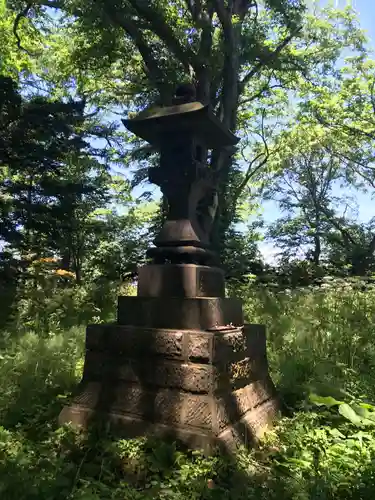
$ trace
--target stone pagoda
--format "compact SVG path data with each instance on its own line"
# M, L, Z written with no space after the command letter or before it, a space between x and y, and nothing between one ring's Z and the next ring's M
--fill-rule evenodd
M121 296L118 300L117 323L89 325L87 329L85 362L83 376L70 405L63 408L59 422L87 427L91 421L103 421L123 436L132 437L150 434L172 437L185 443L191 448L203 449L208 453L219 444L230 450L241 444L252 445L274 418L278 409L277 397L268 371L265 326L245 324L240 299L225 297L224 274L210 245L210 233L218 202L215 175L209 165L209 151L234 146L239 140L218 120L209 107L197 102L190 87L180 86L171 106L146 109L133 119L123 120L126 128L159 150L160 165L149 169L149 180L159 186L168 204L167 217L148 255L150 263L140 268L138 275L138 292L136 297Z

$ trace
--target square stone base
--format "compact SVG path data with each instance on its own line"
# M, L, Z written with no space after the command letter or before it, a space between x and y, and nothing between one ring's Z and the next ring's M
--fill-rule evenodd
M203 266L192 264L164 264L160 265L152 264L148 264L138 268L138 291L137 295L140 297L151 297L160 298L164 297L185 298L195 298L210 297L225 298L225 286L224 273L222 269L209 266Z
M123 436L130 437L152 434L170 437L184 442L191 448L203 449L208 454L219 444L232 451L239 445L253 445L278 413L278 404L274 386L269 376L266 352L265 329L260 325L247 325L222 331L201 331L148 329L115 324L111 325L90 325L87 330L85 363L83 377L71 405L62 410L58 421L86 427L94 420L102 420Z
M205 297L151 297L129 296L119 296L118 301L118 308L117 321L119 325L129 326L150 329L206 330L218 326L233 325L237 327L242 327L244 320L241 300L235 298Z

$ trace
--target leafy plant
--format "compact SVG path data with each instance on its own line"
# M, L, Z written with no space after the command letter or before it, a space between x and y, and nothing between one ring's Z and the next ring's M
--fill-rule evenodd
M309 396L309 401L319 407L323 407L331 409L333 408L337 409L338 413L348 421L357 426L375 426L375 406L368 403L358 402L352 402L348 403L344 401L340 401L330 396L322 396L312 393Z

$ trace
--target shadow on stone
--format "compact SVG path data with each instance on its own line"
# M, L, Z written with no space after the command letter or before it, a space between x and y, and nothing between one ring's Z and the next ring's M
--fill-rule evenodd
M268 373L265 332L261 325L244 325L242 303L239 299L225 297L224 272L214 265L218 258L210 248L210 235L218 204L218 177L207 164L208 150L234 146L239 141L220 121L208 106L190 100L191 94L185 95L179 88L171 107L146 109L133 119L123 121L127 128L160 150L160 167L149 169L149 180L159 186L168 204L167 217L148 254L153 261L139 270L138 297L119 297L117 325L92 325L87 329L86 354L83 381L72 405L63 409L60 421L86 425L86 420L98 416L114 428L121 429L128 437L151 434L173 436L193 448L200 448L209 453L219 445L230 450L240 444L252 444L274 416L277 409L274 387Z
M59 419L61 423L70 421L74 424L86 427L94 422L99 422L117 434L130 438L150 434L181 441L191 448L199 448L210 454L217 446L232 451L241 445L253 446L267 424L276 416L278 406L275 389L268 373L264 328L259 325L248 325L224 331L200 331L147 329L114 324L110 325L92 325L87 329L86 354L83 378L72 405L63 409Z

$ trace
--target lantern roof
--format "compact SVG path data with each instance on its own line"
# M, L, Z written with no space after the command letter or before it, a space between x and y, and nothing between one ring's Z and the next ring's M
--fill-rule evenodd
M185 133L187 137L194 137L200 140L210 149L221 148L234 145L240 140L230 130L226 128L212 111L210 106L201 104L203 103L197 101L163 107L151 107L139 113L135 118L122 120L126 128L133 133L151 144L157 147L164 143L166 138L173 140L173 135L178 134Z

